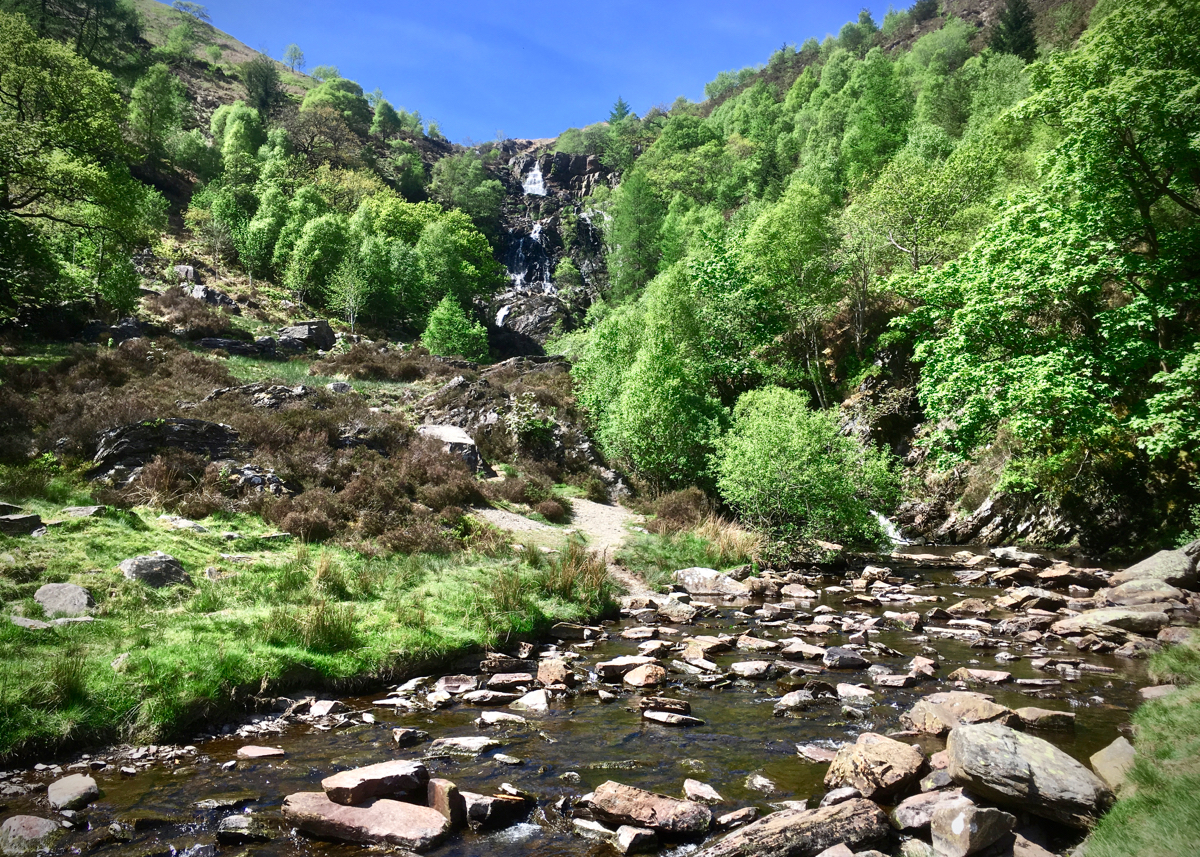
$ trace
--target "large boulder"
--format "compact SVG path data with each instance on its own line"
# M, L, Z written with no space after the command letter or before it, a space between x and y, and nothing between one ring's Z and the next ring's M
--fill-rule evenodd
M1169 618L1165 613L1149 610L1120 607L1107 607L1085 611L1078 615L1054 623L1051 627L1052 632L1061 636L1077 636L1102 631L1105 627L1154 637L1164 627L1169 624Z
M394 760L351 770L343 771L323 779L321 785L330 799L336 803L346 805L357 805L371 798L424 793L429 776L426 766L421 762Z
M1134 607L1142 605L1175 602L1183 603L1187 596L1179 589L1161 580L1153 578L1140 578L1127 581L1114 587L1099 591L1097 600L1106 605L1125 607Z
M1121 736L1114 740L1111 744L1092 755L1090 759L1093 770L1115 793L1120 793L1126 785L1129 771L1133 768L1136 756L1134 747L1125 737Z
M47 799L51 807L57 810L78 810L85 807L100 797L100 791L96 782L92 777L81 774L76 774L65 777L50 784L47 790Z
M117 466L134 467L144 464L164 449L177 449L209 459L228 458L239 440L238 434L231 426L194 419L168 418L141 421L105 431L99 434L93 474L107 473Z
M712 822L712 814L709 808L697 802L668 797L611 781L607 781L594 791L590 804L592 810L600 819L616 824L648 828L663 836L675 838L696 838L707 834Z
M191 580L180 562L175 557L156 550L152 555L135 557L123 561L118 565L125 578L140 581L153 588L158 588L178 584L191 584Z
M743 597L749 596L750 592L749 587L730 576L710 568L693 567L675 571L673 577L674 581L685 589L689 594L705 596L713 595Z
M730 834L715 844L697 853L695 857L812 857L841 843L855 853L887 839L889 831L886 815L876 804L861 798L854 798L834 805L815 809L790 809L770 814L755 822Z
M996 723L959 726L951 732L947 741L948 772L954 781L977 795L1003 806L1009 806L1076 827L1089 827L1113 802L1113 791L1085 766L1043 739L1021 733Z
M1195 591L1200 587L1200 570L1197 566L1197 562L1200 557L1200 539L1176 550L1164 550L1112 576L1109 583L1115 587L1132 580L1143 579L1156 579L1171 585Z
M43 527L43 522L39 514L12 514L0 515L0 534L11 536L30 535Z
M1018 719L1012 710L994 702L992 697L984 694L965 691L950 691L932 694L920 700L907 712L901 716L901 723L913 731L940 736L945 735L958 726L964 724L996 722L1014 726Z
M17 815L7 818L0 827L0 853L9 857L16 857L35 852L45 852L50 850L58 839L62 837L65 832L58 822L34 816Z
M471 471L491 478L496 475L481 455L473 438L464 429L451 425L422 425L417 428L419 434L441 442L446 453L460 457Z
M998 809L970 806L940 808L933 813L931 821L931 835L935 852L941 857L967 857L984 849L1011 832L1015 824L1015 816Z
M282 807L283 816L301 830L316 836L367 844L389 844L420 852L426 851L440 843L450 830L450 821L434 808L382 798L354 807L334 803L324 792L294 793L286 797Z
M302 321L287 327L279 328L278 333L279 339L288 339L299 343L306 347L327 350L333 348L336 343L336 337L328 322L322 318L316 320Z
M34 600L42 607L45 614L50 617L58 616L75 617L86 615L94 604L90 591L75 584L63 583L50 583L42 586L34 593Z
M854 787L866 798L882 798L899 793L916 782L925 766L924 753L918 748L876 733L867 732L859 735L855 743L840 748L824 779L825 786L830 789Z
M948 789L923 793L907 798L896 806L891 814L892 825L902 832L915 833L929 828L934 811L944 808L959 809L974 806L974 802L964 795L962 789Z

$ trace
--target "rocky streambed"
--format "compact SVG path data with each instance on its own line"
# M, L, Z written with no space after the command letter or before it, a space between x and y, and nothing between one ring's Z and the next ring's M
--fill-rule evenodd
M274 710L180 746L114 748L31 770L0 772L1 846L8 854L41 847L64 853L140 855L344 855L360 853L363 845L444 855L594 855L640 851L724 857L728 855L989 854L1029 857L1068 853L1118 792L1131 751L1122 734L1140 700L1171 688L1148 688L1144 655L1187 635L1197 615L1195 551L1166 552L1123 573L1077 568L1004 549L989 554L907 557L842 573L810 569L743 579L696 568L679 572L673 594L625 599L620 621L594 626L556 626L552 641L466 659L450 674L417 678L385 694L356 699L278 698Z

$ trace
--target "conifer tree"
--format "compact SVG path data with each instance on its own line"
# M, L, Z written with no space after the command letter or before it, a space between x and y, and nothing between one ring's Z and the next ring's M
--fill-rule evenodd
M1013 54L1031 63L1037 57L1037 45L1034 27L1034 14L1027 0L1009 0L1002 12L990 39L990 47L997 52Z

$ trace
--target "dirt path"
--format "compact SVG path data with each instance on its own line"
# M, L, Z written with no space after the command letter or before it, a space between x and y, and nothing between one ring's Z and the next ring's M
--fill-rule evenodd
M641 579L626 569L614 563L613 558L628 533L628 525L642 522L643 517L635 514L622 506L600 504L584 499L572 499L572 527L586 537L589 548L604 557L611 575L632 595L648 595L652 593ZM541 544L556 542L563 531L515 513L497 509L472 509L471 514L503 529L516 533L529 534L529 540Z

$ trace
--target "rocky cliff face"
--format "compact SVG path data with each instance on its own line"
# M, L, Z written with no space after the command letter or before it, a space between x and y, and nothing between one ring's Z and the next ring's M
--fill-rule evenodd
M599 186L615 186L618 177L601 165L596 157L549 152L537 141L506 141L500 145L504 165L493 171L508 191L502 213L500 252L511 284L493 298L489 309L493 340L505 355L540 354L552 332L572 330L606 282L602 228L584 202ZM581 276L577 283L559 282L555 275L561 261L569 257Z

